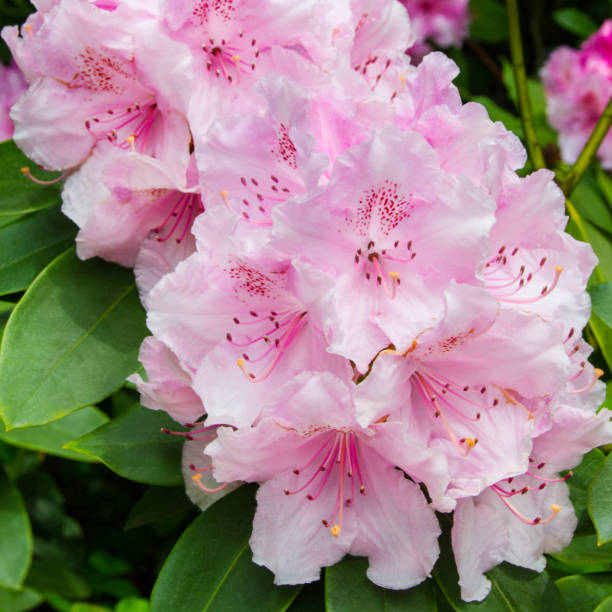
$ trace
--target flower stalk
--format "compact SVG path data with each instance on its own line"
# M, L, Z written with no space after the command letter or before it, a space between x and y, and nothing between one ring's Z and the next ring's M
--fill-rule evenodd
M532 109L529 97L519 19L517 0L508 0L506 5L508 21L511 59L516 86L518 104L524 131L529 158L535 169L546 168L546 163L535 129Z

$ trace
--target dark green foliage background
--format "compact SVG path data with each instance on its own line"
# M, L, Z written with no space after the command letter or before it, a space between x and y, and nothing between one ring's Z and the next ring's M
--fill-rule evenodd
M0 351L0 416L8 431L0 426L0 612L51 610L62 612L185 612L210 610L315 611L428 611L538 612L544 610L612 612L612 455L607 448L591 450L568 483L580 525L569 548L549 557L546 572L539 574L504 564L487 573L493 585L491 596L479 604L461 602L449 541L450 516L440 515L442 554L431 579L409 592L385 591L365 579L366 560L352 557L325 571L321 581L302 587L273 587L271 573L251 563L248 545L255 487L241 487L202 514L185 497L180 470L181 440L159 433L170 421L165 415L143 409L132 386L121 381L138 369L137 348L146 330L129 271L99 261L79 262L73 252L74 226L59 213L59 187L40 187L26 180L18 169L29 163L11 143L0 144L0 335L7 324ZM486 106L491 116L522 136L509 58L505 9L503 0L472 0L471 36L462 49L448 51L462 70L456 81L465 101L477 100ZM552 49L561 44L577 46L612 12L612 0L525 0L520 2L524 46L537 131L550 168L560 168L555 134L546 123L544 96L536 74ZM571 199L584 220L584 232L601 259L590 286L594 312L586 337L597 347L593 361L610 375L612 368L612 178L596 167L590 169ZM0 26L21 23L33 8L27 0L0 0ZM31 398L32 380L49 381L45 402ZM582 240L586 236L571 222L567 229ZM8 62L8 48L0 42L0 60Z

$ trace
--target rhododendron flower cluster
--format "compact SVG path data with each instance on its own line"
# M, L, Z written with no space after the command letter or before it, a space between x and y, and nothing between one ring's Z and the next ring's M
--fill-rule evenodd
M568 47L560 47L553 52L541 72L547 98L547 111L549 123L559 132L559 143L563 160L571 164L575 161L606 106L612 94L612 20L606 20L597 31L576 50ZM612 169L612 136L608 135L604 140L598 152L603 168Z
M452 541L464 600L483 600L491 587L484 573L504 560L541 571L545 552L559 551L570 541L576 522L563 472L577 464L585 451L612 440L609 418L597 412L604 390L580 334L591 312L585 284L596 262L590 247L565 234L564 198L547 169L519 178L526 154L519 140L475 103L463 104L452 81L459 71L445 55L431 52L416 68L404 53L417 39L404 5L395 0L251 0L61 1L44 3L20 30L6 28L3 33L31 86L12 109L16 142L41 166L65 172L64 211L79 225L78 252L82 258L98 255L134 268L151 335L139 353L147 376L134 375L145 407L165 411L188 430L167 433L185 436L184 469L189 495L204 508L244 482L259 483L251 544L254 561L273 571L277 585L316 581L322 569L349 554L369 557L368 577L379 586L406 590L429 576L438 557L439 513L453 513Z

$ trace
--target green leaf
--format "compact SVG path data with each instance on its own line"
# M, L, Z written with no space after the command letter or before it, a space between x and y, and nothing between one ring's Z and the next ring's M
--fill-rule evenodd
M93 604L82 602L77 602L72 604L70 608L70 612L113 612L110 608Z
M15 215L0 215L0 228L2 228L15 222L23 217L25 215L19 214Z
M598 449L594 449L584 456L580 464L572 470L572 476L567 482L569 488L571 501L578 519L577 534L590 533L594 532L592 523L587 511L587 493L589 484L601 466L605 458L603 452Z
M594 612L612 612L612 596L605 598L595 609Z
M612 453L606 459L590 484L588 492L588 510L597 531L599 545L602 545L612 541Z
M562 28L571 33L586 38L597 29L597 24L585 13L574 7L568 7L554 11L553 16L554 21Z
M40 604L43 598L35 591L28 588L18 591L0 588L0 612L26 612L34 608Z
M97 260L81 262L71 249L57 258L38 276L14 310L7 324L0 354L0 413L8 429L45 424L58 419L80 408L100 401L121 386L126 377L138 369L138 348L146 333L144 313L139 302L131 271Z
M579 575L569 576L559 579L555 583L560 591L569 612L592 612L602 600L612 594L612 574L598 574L596 575Z
M5 301L0 301L0 339L2 338L3 332L9 317L15 305L14 303Z
M19 492L9 480L4 471L0 467L0 586L15 589L20 589L31 562L33 544L30 523L23 501Z
M95 407L86 407L49 424L21 429L15 429L8 432L0 432L0 441L19 447L81 461L95 462L96 460L80 453L63 448L65 444L90 432L109 420L105 414Z
M91 591L88 585L80 576L76 574L65 565L57 560L34 560L26 581L27 585L42 593L49 592L71 599L86 599L90 597Z
M2 171L0 178L0 215L15 215L42 209L60 202L60 185L40 186L29 179L22 173L21 168L31 166L32 162L17 148L13 141L0 142L0 167ZM58 176L54 172L53 176Z
M150 608L150 605L148 600L141 598L128 598L120 600L115 608L115 612L149 612Z
M593 535L576 536L569 545L562 551L551 556L560 561L568 565L595 565L603 563L612 564L612 542L601 546L597 546L597 536Z
M88 562L94 568L103 576L114 576L124 574L130 572L131 566L126 560L111 553L103 549L99 549L92 552L89 557Z
M363 610L370 612L391 612L409 610L413 612L436 612L437 608L436 600L431 581L426 582L411 589L398 591L384 589L375 585L367 578L366 573L368 563L367 559L360 557L347 557L339 563L325 570L325 599L327 612L359 612ZM349 583L351 588L347 589Z
M592 286L589 289L589 293L591 297L593 311L610 327L612 327L612 281Z
M470 37L480 41L491 42L500 42L505 41L508 37L508 32L506 12L503 6L495 0L470 0L469 5L469 9L471 17L470 30Z
M589 323L589 328L593 333L603 356L609 368L612 372L612 329L605 323L594 313L591 316Z
M454 610L461 612L539 612L545 610L553 610L557 612L565 609L559 593L553 581L545 572L539 573L505 563L501 564L486 573L491 583L491 592L482 602L465 602L461 599L457 573L452 552L448 533L444 533L440 539L442 552L434 570L434 577L443 594Z
M596 167L595 170L596 182L601 192L605 198L609 208L612 208L612 178L608 175L607 171L605 171L599 167ZM588 170L585 176L589 174Z
M181 456L184 437L165 435L160 431L162 427L173 429L176 425L165 412L149 410L135 403L132 408L122 415L81 438L67 444L66 448L97 458L113 471L126 478L148 484L163 486L177 486L183 484L181 469Z
M588 221L604 232L612 233L612 203L601 195L606 195L606 191L602 189L602 185L608 185L601 178L596 176L590 168L585 174L576 188L573 194L571 200L583 219Z
M556 141L556 133L552 130L548 124L546 116L546 98L543 86L539 79L532 78L527 78L527 86L533 112L534 124L538 139L541 145ZM502 70L502 77L508 96L518 109L516 87L512 65L505 57L501 58Z
M0 294L6 294L25 290L43 268L58 255L72 246L76 232L74 224L62 214L58 207L54 207L29 216L0 230Z
M134 506L131 510L125 525L125 530L136 528L148 524L167 519L173 519L178 516L184 518L195 508L185 494L185 487L181 486L171 490L167 488L151 487L145 491L144 495Z
M184 612L194 612L236 610L248 610L252 612L270 612L286 610L299 591L299 587L274 587L272 574L268 570L253 563L248 541L252 530L252 522L255 505L253 486L243 486L219 501L194 521L182 535L166 560L152 592L151 603L151 612L166 612L173 610Z

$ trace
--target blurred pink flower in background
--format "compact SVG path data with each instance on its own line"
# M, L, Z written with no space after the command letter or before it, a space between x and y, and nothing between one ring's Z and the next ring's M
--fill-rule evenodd
M612 20L606 20L599 29L577 50L566 47L560 47L553 52L542 70L541 74L547 97L549 122L559 133L559 144L563 160L568 163L573 163L577 158L604 109L612 93ZM599 156L605 169L612 169L612 135L608 134L599 150Z
M411 20L411 24L417 36L417 42L409 49L409 53L414 59L419 59L431 50L427 41L431 41L442 47L458 46L467 35L469 19L468 0L400 0L406 8Z

